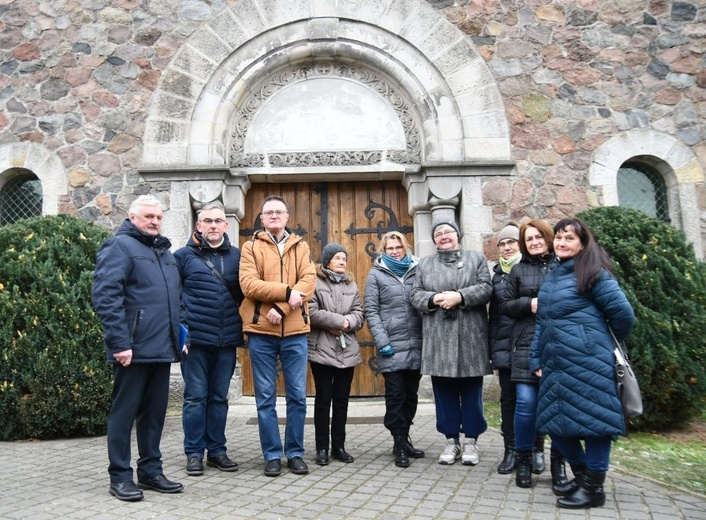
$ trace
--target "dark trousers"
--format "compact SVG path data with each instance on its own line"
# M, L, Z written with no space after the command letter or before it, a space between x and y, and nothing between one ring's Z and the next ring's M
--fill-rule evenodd
M400 371L384 372L383 376L385 380L385 394L386 412L384 418L384 424L393 436L402 435L407 437L418 407L418 392L421 375L420 370L398 370Z
M110 480L115 483L133 481L133 470L131 466L131 440L133 424L136 424L136 434L139 457L137 461L137 475L140 480L146 479L162 474L162 465L160 445L168 401L169 389L170 363L138 363L124 367L117 364L114 368L114 381L111 407L108 420L107 435Z
M516 391L515 384L511 380L511 370L502 369L498 371L500 390L501 427L501 431L507 448L514 448L514 438L515 434L514 427L514 423L516 400Z
M483 377L475 377L453 378L432 376L432 383L435 399L437 422L437 430L448 438L458 438L461 432L468 438L476 438L487 430L487 423L484 417L482 397L483 389Z
M314 417L316 450L329 449L329 425L331 405L333 402L333 411L330 431L331 435L331 445L333 449L345 447L348 404L355 367L340 368L312 362L310 365L315 384L315 390Z

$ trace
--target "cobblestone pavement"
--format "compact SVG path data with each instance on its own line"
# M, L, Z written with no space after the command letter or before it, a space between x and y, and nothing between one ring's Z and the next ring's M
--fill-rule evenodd
M228 427L229 455L240 464L239 472L226 473L207 467L202 477L186 476L180 417L176 412L168 416L162 442L165 475L186 485L183 493L169 496L145 490L145 500L133 503L121 502L108 494L106 437L51 441L0 443L0 519L52 519L183 518L336 519L340 518L423 519L441 518L514 519L706 519L706 497L671 489L641 478L610 471L606 482L607 502L604 508L576 511L556 509L548 471L535 479L534 489L517 489L512 476L500 475L495 471L503 450L500 433L492 428L478 440L482 460L476 467L439 465L436 461L444 440L436 431L433 404L422 402L412 433L414 445L427 451L427 458L415 460L406 470L395 467L391 453L392 441L381 420L384 407L379 400L352 400L346 449L357 459L351 465L332 460L329 466L317 467L313 462L313 426L308 419L305 436L310 473L305 476L292 475L284 465L282 477L265 478L258 438L255 409L251 398L241 398L231 407Z

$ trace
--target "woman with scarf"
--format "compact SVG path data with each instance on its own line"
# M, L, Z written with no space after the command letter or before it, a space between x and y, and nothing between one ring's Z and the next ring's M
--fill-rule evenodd
M511 379L511 336L513 320L501 313L502 300L508 276L512 267L518 263L522 257L519 247L519 228L514 223L510 223L500 230L496 237L497 248L499 253L498 263L493 266L493 274L492 278L493 294L489 308L489 345L492 368L497 371L500 388L501 428L504 445L504 456L496 471L500 474L507 474L512 473L516 465L514 422L516 395L515 385Z
M491 299L492 287L486 259L480 251L461 250L459 227L449 219L432 224L432 236L438 252L420 260L412 294L412 304L422 314L424 339L422 353L422 373L431 376L436 408L437 430L446 437L446 445L438 460L440 464L450 465L460 458L464 465L477 465L480 459L476 443L478 436L487 430L487 423L484 417L482 396L484 376L492 373L488 354L487 319L486 305ZM463 445L460 440L460 433L464 434Z
M316 391L314 410L316 453L315 463L326 466L329 462L329 421L331 406L333 402L333 416L330 428L331 452L333 458L345 463L351 463L355 460L345 449L347 414L350 393L355 367L362 362L359 345L354 333L364 324L363 310L357 285L346 271L347 263L347 251L339 243L329 243L323 248L321 263L318 269L316 290L309 304L311 331L308 337L308 355Z
M378 250L379 255L375 260L366 282L364 301L366 319L377 349L377 365L385 380L385 399L386 409L384 423L394 439L393 452L396 466L405 468L410 465L410 458L421 458L425 456L424 451L417 449L412 445L409 433L418 406L418 390L421 377L420 371L422 342L422 319L409 301L418 262L402 233L392 231L383 235Z

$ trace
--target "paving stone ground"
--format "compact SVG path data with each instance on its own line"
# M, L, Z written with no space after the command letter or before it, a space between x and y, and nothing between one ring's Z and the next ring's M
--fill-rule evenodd
M0 519L51 519L184 518L199 519L232 518L282 519L295 518L318 519L565 519L706 520L706 497L669 488L645 479L611 470L606 481L607 502L605 507L578 511L557 510L548 472L535 478L533 489L516 488L513 476L497 475L496 468L502 454L502 439L497 429L491 429L479 439L481 463L473 468L461 465L442 466L436 461L445 440L436 432L433 403L422 402L412 432L414 445L427 451L427 458L414 460L408 469L394 467L391 438L381 421L385 405L379 400L352 400L346 449L357 459L351 465L333 461L323 468L313 464L313 424L307 420L305 441L310 472L307 476L294 476L284 466L282 476L275 478L265 477L258 437L255 407L251 398L239 398L231 407L228 426L229 454L241 467L233 474L206 467L203 477L188 477L185 472L180 415L176 410L169 413L162 441L165 475L186 485L183 494L163 495L146 490L144 500L134 503L120 502L108 493L106 437L50 441L0 442Z

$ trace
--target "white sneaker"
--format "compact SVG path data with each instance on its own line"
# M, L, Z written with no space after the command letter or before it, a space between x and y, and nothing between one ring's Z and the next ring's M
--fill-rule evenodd
M439 464L446 465L451 465L455 463L461 456L461 446L457 444L455 439L451 438L446 440L446 444L445 448L443 452L439 457Z
M480 462L478 448L476 444L474 439L470 439L466 438L462 445L462 465L476 465Z

